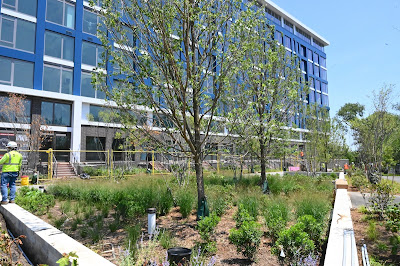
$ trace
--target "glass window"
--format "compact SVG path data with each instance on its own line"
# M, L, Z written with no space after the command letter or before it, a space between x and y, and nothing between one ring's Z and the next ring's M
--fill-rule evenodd
M44 65L43 82L43 90L48 91L65 93L66 94L72 94L73 82L73 73L72 69L67 69L67 68Z
M132 28L131 28L127 26L122 26L122 32L117 32L116 35L116 39L121 40L122 44L132 47L136 46L135 45L135 38L133 33Z
M94 13L86 9L84 9L83 22L83 32L94 35L97 35L97 30L106 31L106 29L103 23L102 22L101 17Z
M326 59L322 57L320 57L320 64L322 67L326 67Z
M102 58L102 54L104 50L100 45L98 45L91 43L87 42L83 42L82 45L82 63L85 64L98 67L103 62Z
M291 49L291 38L287 37L289 36L284 36L284 46L290 49Z
M306 48L302 45L300 45L300 54L304 57L306 57Z
M322 105L325 106L329 106L329 102L328 97L327 95L323 95L322 93Z
M86 150L97 151L104 151L105 149L105 142L106 138L104 137L95 137L87 136L86 139ZM105 161L105 153L103 152L87 152L86 155L86 160L89 161Z
M6 8L22 13L36 17L37 5L37 0L3 0L2 5L2 7Z
M321 91L327 93L328 93L328 84L321 82Z
M46 55L63 59L73 61L74 53L74 38L66 36L56 33L48 31L46 31L45 34L45 55Z
M275 40L277 40L281 45L283 43L282 36L281 32L277 31L275 31Z
M65 1L53 0L47 0L46 19L48 21L61 25L65 26L69 28L74 28L75 14L75 5Z
M315 93L312 89L309 94L309 102L310 104L315 102Z
M27 124L31 122L31 100L27 99L22 99L22 102L23 106L21 109L14 111L15 110L10 110L0 109L0 120L1 122L18 123L23 123ZM0 96L0 105L2 106L11 104L9 102L10 98L7 96ZM15 105L16 102L15 102L11 105Z
M48 125L69 126L71 125L71 105L69 104L56 103L52 102L47 102L43 101L41 104L41 115L42 117Z
M327 71L325 69L321 68L320 69L320 77L325 80L327 80Z
M53 124L57 125L66 126L70 126L71 124L71 105L68 104L54 103L54 117Z
M320 70L319 66L315 65L314 66L314 74L315 76L320 77L319 68Z
M313 60L313 52L309 49L307 49L307 57L308 59Z
M0 45L18 49L30 52L34 52L35 44L35 36L36 28L35 24L30 22L4 15L0 15Z
M321 90L321 84L320 86L321 82L320 81L316 79L315 82L315 89L319 91Z
M29 62L19 61L21 60L15 60L14 63L14 79L13 86L28 88L33 88L33 82L34 64Z
M313 55L313 59L314 63L317 63L318 65L319 61L319 57L318 54L314 52Z
M92 85L91 82L92 79L91 74L86 73L82 73L81 80L81 96L83 96L95 98L95 90Z
M33 88L33 73L34 65L33 63L19 60L11 59L4 57L0 57L0 84L22 87L27 88Z
M307 73L310 74L308 75L313 74L313 63L312 63L308 61L307 62Z
M284 20L284 25L283 25L285 29L286 29L292 33L293 33L293 24L285 19Z
M42 102L41 105L41 116L44 120L46 124L51 125L49 124L53 124L53 103L47 102Z
M316 101L315 102L319 105L321 105L321 93L315 92L316 96Z

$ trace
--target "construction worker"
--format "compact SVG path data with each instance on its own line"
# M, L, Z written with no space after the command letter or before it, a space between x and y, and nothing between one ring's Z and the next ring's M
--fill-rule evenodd
M10 191L10 203L14 203L16 191L16 187L15 183L21 169L22 161L22 155L17 151L17 142L11 141L6 145L7 149L7 153L2 157L0 161L0 165L2 165L1 184L1 190L2 198L1 205L4 205L8 203L8 192L7 185L9 185Z

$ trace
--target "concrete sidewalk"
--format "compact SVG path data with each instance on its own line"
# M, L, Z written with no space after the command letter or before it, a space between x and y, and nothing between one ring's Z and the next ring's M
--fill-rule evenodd
M356 192L348 191L348 194L350 198L351 202L353 208L358 208L362 206L370 206L369 200L371 196L370 193L366 193L365 197L365 201L360 192ZM400 196L396 195L393 203L400 203Z

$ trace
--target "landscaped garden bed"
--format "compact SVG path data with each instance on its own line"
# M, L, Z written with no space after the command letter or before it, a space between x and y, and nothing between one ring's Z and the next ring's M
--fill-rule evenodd
M4 218L0 213L0 265L5 266L10 266L19 265L23 266L30 265L23 255L18 246L21 242L18 238L14 239L8 234L6 224ZM25 236L20 236L18 237L22 238Z
M185 181L185 185L178 184L177 179L170 176L139 175L133 178L118 181L108 180L76 180L57 182L49 186L45 194L24 188L19 193L17 203L58 228L114 263L121 265L142 264L146 262L162 262L165 258L167 249L174 246L181 246L193 249L192 261L203 261L209 263L239 265L253 264L262 265L277 265L281 259L287 264L300 262L306 260L317 265L323 255L333 198L333 189L331 177L327 176L315 178L299 175L291 176L268 176L270 194L262 194L257 176L247 177L237 180L231 177L233 173L225 172L224 176L213 173L205 176L205 187L211 215L200 222L196 221L195 208L197 202L194 178L190 178ZM146 208L157 207L157 233L149 239L147 233L147 221Z

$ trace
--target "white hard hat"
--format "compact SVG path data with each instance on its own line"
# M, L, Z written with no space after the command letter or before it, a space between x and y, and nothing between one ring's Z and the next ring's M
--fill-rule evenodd
M6 146L7 148L16 149L17 147L17 143L13 141L9 141L7 145Z

